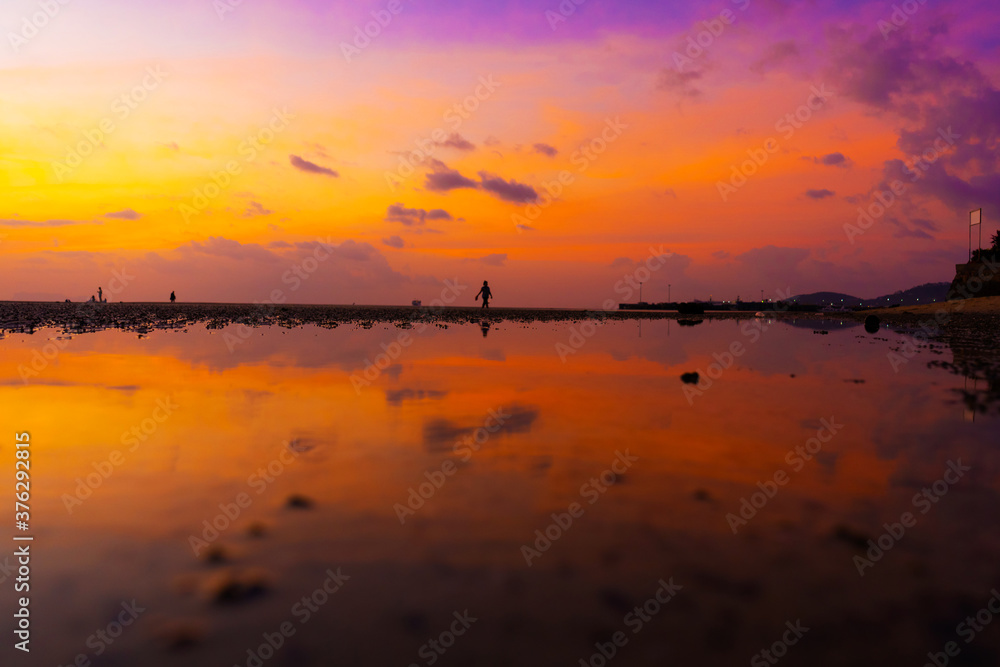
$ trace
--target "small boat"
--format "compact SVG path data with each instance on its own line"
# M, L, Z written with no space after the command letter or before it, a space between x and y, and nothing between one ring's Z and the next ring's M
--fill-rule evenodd
M422 305L422 301L420 300L414 300L411 302L413 307L419 307Z

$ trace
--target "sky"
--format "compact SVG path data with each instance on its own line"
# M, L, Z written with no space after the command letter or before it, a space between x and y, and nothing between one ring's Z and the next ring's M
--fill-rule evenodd
M587 0L475 1L178 0L169 4L115 0L7 0L0 9L0 300L85 300L101 286L108 301L163 301L174 290L180 301L394 304L443 299L470 306L482 280L490 280L496 306L600 308L611 302L646 300L770 298L827 289L869 298L926 282L949 281L968 252L970 210L982 208L984 246L1000 220L997 143L1000 131L1000 8L993 1L813 2L754 0L684 3Z

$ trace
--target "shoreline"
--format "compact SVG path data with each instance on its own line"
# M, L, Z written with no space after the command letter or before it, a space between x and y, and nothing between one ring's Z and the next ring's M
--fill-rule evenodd
M230 324L294 327L312 324L329 328L342 325L371 326L378 323L401 325L411 322L425 321L449 324L518 322L575 322L586 319L634 321L639 320L696 320L753 318L756 311L707 311L701 315L683 314L676 311L576 309L572 308L481 308L473 306L406 306L299 305L137 302L44 302L0 301L0 332L26 332L41 328L59 328L71 333L112 329L143 332L155 329L175 329L203 323L210 328L221 328ZM1000 297L982 297L977 299L836 313L762 310L768 318L864 321L870 315L875 315L886 325L909 327L944 319L941 325L945 330L954 327L997 328L1000 317Z

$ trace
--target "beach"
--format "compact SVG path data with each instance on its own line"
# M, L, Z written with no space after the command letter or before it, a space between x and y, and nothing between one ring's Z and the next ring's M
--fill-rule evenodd
M889 322L907 323L946 313L950 322L967 321L986 327L1000 314L1000 297L983 297L922 305L837 312L788 312L778 304L762 304L760 311L709 311L698 316L666 310L625 310L537 308L413 306L186 303L30 302L0 301L0 330L8 331L30 326L67 328L92 326L98 329L113 328L124 330L162 328L172 329L203 323L213 328L235 323L256 326L300 326L308 324L327 327L351 324L364 326L375 323L403 324L416 321L428 321L452 324L480 322L570 322L589 318L617 320L696 319L700 318L735 319L749 318L760 312L769 317L803 317L862 320L871 314Z
M914 321L865 330L861 314L709 314L504 310L283 306L270 313L245 305L102 304L81 316L78 304L0 304L4 325L1 400L32 440L32 615L49 640L36 648L38 660L57 665L105 651L122 664L330 664L431 664L533 665L614 659L628 665L662 664L665 654L689 665L742 661L790 635L788 664L839 665L863 653L879 664L914 661L952 640L965 612L990 601L981 579L1000 556L1000 548L976 527L992 506L995 457L983 448L1000 416L1000 395L985 350L958 334L992 315L961 313L924 341ZM968 651L988 659L1000 655L1000 643L986 633ZM110 644L98 637L110 629L122 634ZM700 374L696 385L680 381L687 372ZM873 632L855 633L859 617Z
M636 0L161 2L14 0L0 4L5 34L0 193L0 543L0 667L723 667L1000 666L1000 536L995 529L1000 485L1000 103L1000 2L664 2Z

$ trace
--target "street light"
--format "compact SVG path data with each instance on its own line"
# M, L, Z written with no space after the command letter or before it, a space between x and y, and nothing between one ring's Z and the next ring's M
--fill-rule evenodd
M668 302L671 303L672 303L671 294L671 284L668 284Z

